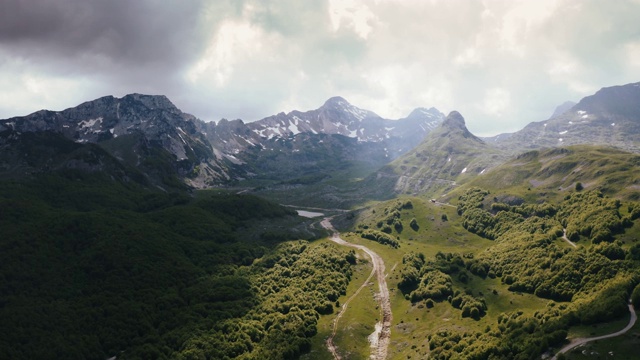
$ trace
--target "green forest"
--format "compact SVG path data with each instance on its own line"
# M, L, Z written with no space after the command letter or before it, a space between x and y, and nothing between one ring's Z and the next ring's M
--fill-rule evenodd
M301 220L294 211L250 195L206 191L195 195L184 192L167 193L93 174L67 172L42 176L22 182L4 181L0 184L0 352L1 359L105 359L115 356L119 359L223 359L227 358L292 359L310 350L309 338L315 335L318 315L333 313L336 298L345 291L350 278L349 251L330 245L296 239L319 237L294 231Z

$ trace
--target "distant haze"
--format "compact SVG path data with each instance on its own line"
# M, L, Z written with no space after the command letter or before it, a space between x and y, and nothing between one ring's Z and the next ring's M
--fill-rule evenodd
M207 121L223 118L253 121L283 111L316 109L332 96L342 96L352 104L391 119L404 117L417 107L435 107L445 113L457 109L465 118L470 132L485 136L521 129L526 123L547 119L556 107L569 99L575 101L604 87L640 81L640 0L599 1L595 0L573 1L379 0L370 1L228 0L210 1L108 0L3 0L0 4L0 118L23 115L42 109L60 110L106 95L122 96L132 92L167 95L179 108Z

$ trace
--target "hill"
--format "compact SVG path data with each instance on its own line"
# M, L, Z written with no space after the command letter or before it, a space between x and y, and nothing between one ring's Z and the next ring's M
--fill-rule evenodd
M611 321L628 315L627 304L632 290L640 288L640 245L638 241L640 209L637 169L638 155L605 147L575 146L566 148L531 151L485 172L462 184L435 203L422 197L401 197L372 205L342 219L341 224L349 241L366 245L382 256L387 264L394 264L389 273L389 284L397 295L391 298L395 324L392 341L395 345L392 356L396 358L477 358L532 359L558 349L575 329L595 329ZM633 344L628 344L623 351L631 353Z
M463 182L485 172L490 168L497 165L507 157L502 152L470 133L466 127L464 119L457 111L450 113L442 124L426 136L424 140L411 151L395 160L367 178L363 183L362 188L368 189L378 197L392 196L394 194L432 194L450 189L458 183Z
M562 196L578 187L588 190L597 190L606 195L622 199L635 201L640 200L640 155L607 147L582 145L568 147L536 150L521 154L490 171L470 181L467 186L478 186L496 193L501 192L509 192L531 201L542 201L552 196Z

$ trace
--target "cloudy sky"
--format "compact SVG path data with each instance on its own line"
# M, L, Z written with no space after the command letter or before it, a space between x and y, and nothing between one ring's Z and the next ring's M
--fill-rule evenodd
M207 121L223 118L253 121L283 111L316 109L332 96L340 95L353 104L392 119L403 117L416 107L435 107L444 112L460 110L471 131L482 136L517 130L529 122L547 119L558 104L590 95L602 87L640 81L640 0L528 0L524 1L504 0L358 0L212 0L1 0L0 5L0 119L44 109L59 110L106 95L122 96L132 92L167 95L179 108Z

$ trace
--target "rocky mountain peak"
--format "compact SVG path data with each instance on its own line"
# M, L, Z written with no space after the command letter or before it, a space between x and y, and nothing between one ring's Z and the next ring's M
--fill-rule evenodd
M441 136L446 136L450 137L453 135L460 135L466 139L471 139L483 142L482 140L478 138L474 135L467 129L465 121L463 117L460 113L456 111L451 111L443 122L441 126L442 131Z
M372 188L376 188L385 193L419 193L433 189L441 188L460 179L481 174L487 169L494 166L500 157L498 150L489 145L469 132L466 127L465 120L459 112L453 110L439 126L427 134L421 143L410 151L401 156L369 178L370 181L375 181L377 185L368 185ZM395 178L395 181L377 182L378 178Z
M322 107L318 109L321 113L334 113L337 115L341 114L345 117L342 122L348 122L352 120L355 120L359 122L367 118L374 117L379 118L379 116L367 110L364 110L355 106L351 104L345 99L339 96L335 96L327 100Z
M118 118L122 116L137 114L148 111L164 111L177 114L182 114L180 110L164 95L147 95L134 93L126 95L121 98L117 98L113 96L106 96L90 101L85 102L74 108L67 109L58 113L66 115L72 112L78 113L78 116L101 116L105 117L112 116Z
M142 104L150 109L156 110L160 110L179 111L175 105L164 95L147 95L143 94L133 93L125 96L120 100L124 103L133 102L137 102Z
M447 116L443 122L441 127L451 130L462 130L468 132L465 121L463 117L460 113L456 111L452 111Z
M420 107L415 109L406 117L409 118L423 118L442 117L442 113L436 109L437 108L432 107L428 109L423 107Z
M521 130L498 140L493 143L502 148L515 153L539 148L585 144L591 144L612 146L629 151L640 152L640 95L640 82L630 84L603 88L592 95L585 97L567 111L544 121L532 122Z
M345 107L352 106L347 100L342 97L338 96L334 96L325 101L323 107Z

